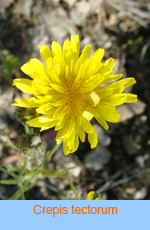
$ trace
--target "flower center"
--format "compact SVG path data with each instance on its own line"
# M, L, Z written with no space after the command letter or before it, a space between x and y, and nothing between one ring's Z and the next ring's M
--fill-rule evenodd
M79 86L71 85L67 87L66 91L65 96L68 106L69 109L70 107L70 112L73 117L75 117L79 115L81 113L82 113L85 103L86 105L85 101L87 100L86 96L83 92L82 86Z

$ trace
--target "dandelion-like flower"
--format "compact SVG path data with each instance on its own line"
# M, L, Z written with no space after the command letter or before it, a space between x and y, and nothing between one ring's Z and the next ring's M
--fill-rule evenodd
M45 45L40 46L40 54L45 63L44 64L36 58L31 59L25 64L21 68L22 71L29 76L33 80L25 79L15 79L13 83L16 87L26 93L34 95L26 99L15 99L16 103L12 105L23 107L35 108L39 116L25 123L34 127L40 127L42 131L54 127L58 132L56 137L56 141L59 145L63 140L63 146L64 154L66 155L77 150L79 143L79 139L84 143L87 132L89 142L92 148L96 147L98 141L96 131L90 122L94 116L97 122L107 130L108 126L107 122L118 122L120 117L116 108L116 106L126 103L134 102L138 99L136 95L128 93L123 93L124 89L134 84L135 82L134 78L127 78L114 82L122 77L122 74L114 74L113 68L114 64L114 59L110 58L103 63L101 61L104 54L104 49L98 49L91 58L90 56L91 45L86 45L80 56L80 48L78 35L72 35L70 41L68 40L64 41L63 48L55 41L52 42L51 50Z
M90 191L87 195L87 199L85 200L103 200L94 192L96 191Z

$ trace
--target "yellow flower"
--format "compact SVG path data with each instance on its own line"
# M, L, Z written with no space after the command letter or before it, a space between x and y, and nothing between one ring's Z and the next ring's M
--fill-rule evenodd
M132 86L135 82L134 78L127 78L116 82L112 82L122 78L122 74L114 74L113 68L114 64L114 59L110 58L103 63L101 61L104 54L104 49L99 49L89 58L91 48L90 44L85 47L80 55L79 35L71 35L71 41L67 40L63 43L63 48L56 42L53 40L51 50L45 45L40 46L40 53L46 65L34 58L22 66L21 70L26 74L32 78L32 80L26 79L15 79L13 84L23 92L34 95L27 99L16 99L16 103L12 105L23 107L36 108L38 115L40 116L25 123L34 127L40 127L42 131L54 127L58 132L56 137L56 141L59 145L63 140L63 148L65 155L73 152L77 150L79 143L79 138L83 143L85 140L86 132L88 135L88 139L93 149L97 144L97 134L90 122L93 117L107 130L108 126L107 122L118 122L120 117L116 108L116 106L126 103L136 102L138 96L128 93L122 93L125 87Z
M90 191L92 192L89 192L87 196L87 200L103 200L99 197L97 197L94 191Z

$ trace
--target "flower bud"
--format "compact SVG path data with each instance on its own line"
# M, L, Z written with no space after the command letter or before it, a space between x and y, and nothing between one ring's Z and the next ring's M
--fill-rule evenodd
M39 134L27 134L23 135L19 144L19 146L21 150L24 154L26 156L32 158L39 157L39 156L41 153L46 151L46 144Z
M15 115L18 121L22 123L24 125L26 125L26 121L28 121L37 117L38 116L39 116L34 108L28 108L18 107L15 112Z

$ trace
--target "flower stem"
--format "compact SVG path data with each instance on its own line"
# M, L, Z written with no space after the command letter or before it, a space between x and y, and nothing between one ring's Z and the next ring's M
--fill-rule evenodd
M70 187L73 192L74 193L77 200L80 200L80 198L79 198L74 185L70 178L66 176L60 176L62 177L68 181L70 185Z
M25 200L24 192L22 184L22 176L27 166L29 160L28 156L25 160L24 164L21 170L20 174L18 178L18 186L20 190L22 200Z
M38 166L40 167L44 166L44 165L47 161L51 159L51 158L58 148L59 148L60 144L56 144L46 157L45 160Z
M21 170L18 180L19 181L23 174L26 168L29 161L29 160L28 156L25 160L24 164Z
M26 135L27 134L31 133L30 132L30 129L28 125L26 124L24 127Z
M24 192L22 184L23 183L19 184L19 188L21 195L21 199L24 200L25 200Z
M17 150L17 147L10 139L4 132L0 130L0 135L4 136L4 137L6 140L9 146L13 149Z

